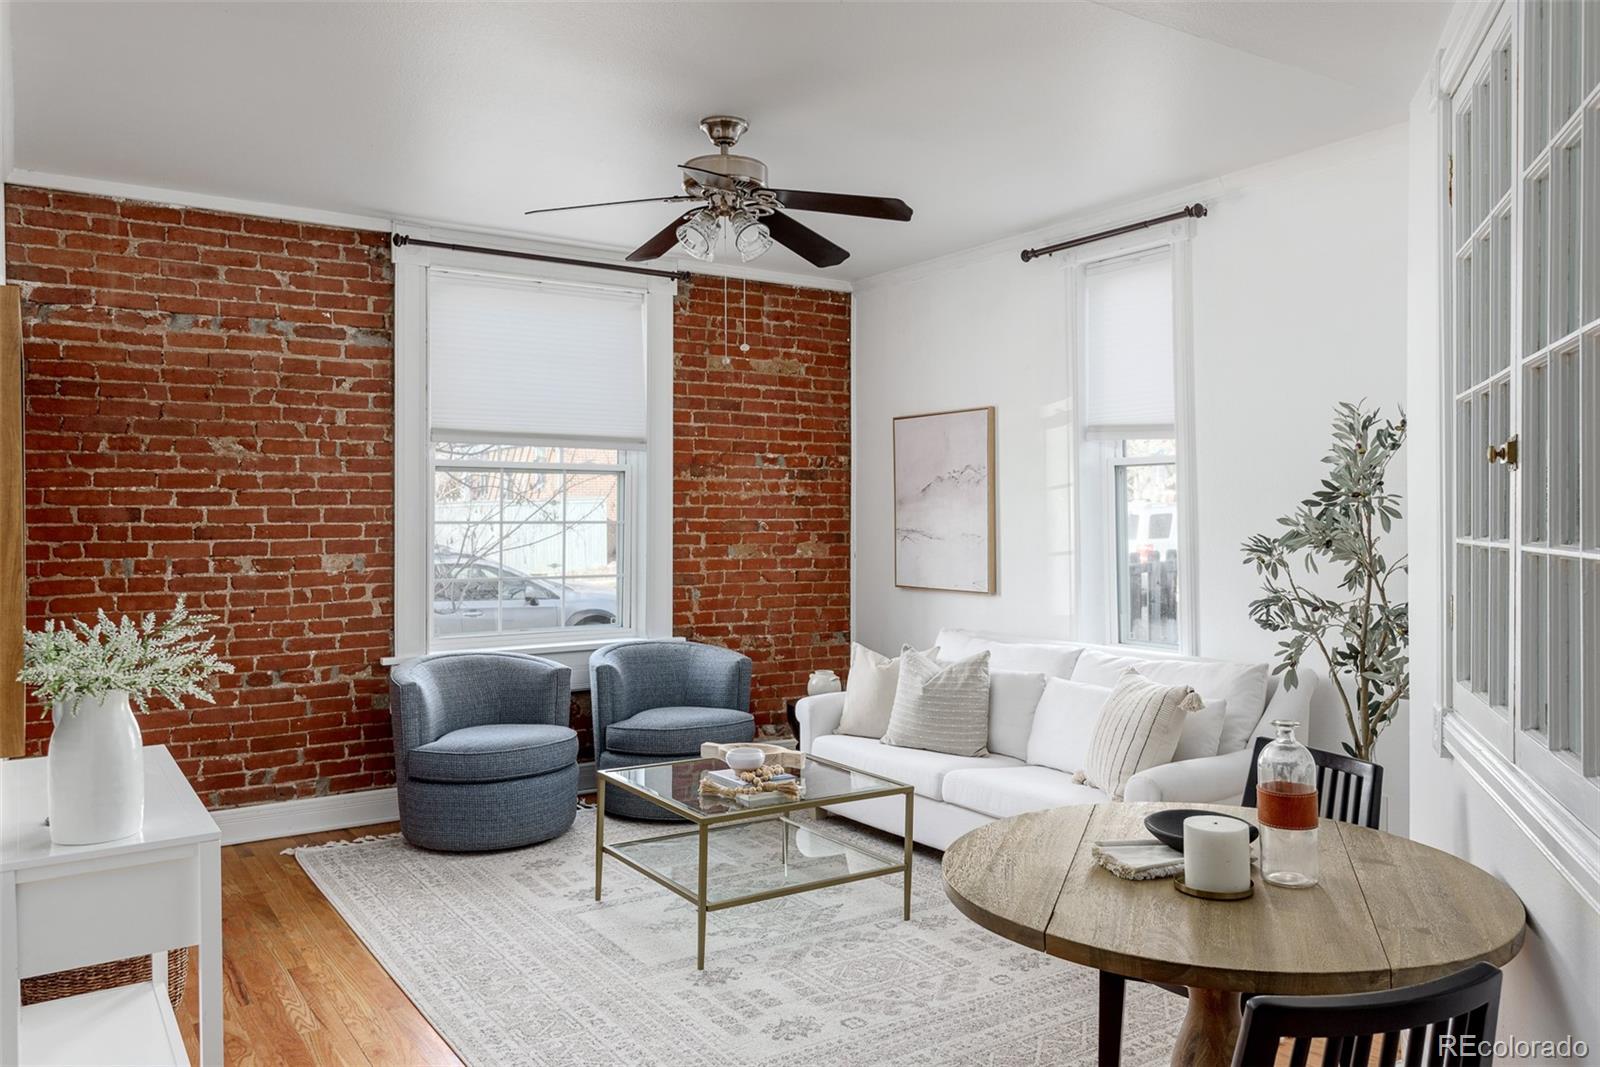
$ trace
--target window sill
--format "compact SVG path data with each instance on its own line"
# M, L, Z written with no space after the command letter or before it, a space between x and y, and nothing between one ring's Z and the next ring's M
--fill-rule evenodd
M436 648L414 655L394 655L380 659L381 666L390 667L421 656L457 652L512 652L536 655L567 653L588 653L609 644L655 640L682 640L674 637L658 638L629 633L613 634L591 637L561 637L544 640L534 640L494 645L467 645L456 647Z

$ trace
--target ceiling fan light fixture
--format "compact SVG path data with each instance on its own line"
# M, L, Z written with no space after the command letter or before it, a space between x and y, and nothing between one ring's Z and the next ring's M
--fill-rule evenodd
M712 261L719 233L719 224L715 216L709 211L701 211L681 225L676 232L678 242L685 252L693 258L704 261Z
M767 252L774 243L768 227L748 211L740 210L734 215L731 223L735 248L739 254L742 262L748 262L757 258Z

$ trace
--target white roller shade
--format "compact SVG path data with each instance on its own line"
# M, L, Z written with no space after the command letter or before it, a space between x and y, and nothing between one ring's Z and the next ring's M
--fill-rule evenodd
M429 271L427 306L430 425L434 439L516 438L553 443L593 443L621 447L641 445L646 437L645 345L645 294L634 290L579 287L434 269Z
M1084 271L1084 305L1085 324L1083 429L1086 436L1102 438L1162 437L1174 434L1175 414L1171 252L1165 249L1093 264Z

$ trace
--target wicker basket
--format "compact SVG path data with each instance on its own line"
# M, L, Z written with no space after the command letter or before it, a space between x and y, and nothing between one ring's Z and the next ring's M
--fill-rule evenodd
M114 987L151 981L151 960L149 956L139 956L23 979L21 983L21 1005L27 1005ZM175 1010L184 998L187 982L189 948L184 947L168 951L168 996Z

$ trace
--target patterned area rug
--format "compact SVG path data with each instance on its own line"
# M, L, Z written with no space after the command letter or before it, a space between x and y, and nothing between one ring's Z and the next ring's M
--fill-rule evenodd
M711 913L708 920L707 970L696 972L694 907L615 860L606 860L604 901L593 901L593 814L582 810L573 829L561 838L522 850L480 855L442 855L411 848L397 837L298 850L297 861L462 1060L474 1066L584 1063L711 1067L773 1063L842 1065L925 1064L1095 1064L1096 972L1045 956L988 932L961 916L943 894L937 853L919 850L914 868L912 922L902 922L900 877L877 878ZM1131 1066L1166 1064L1185 1003L1178 997L1134 983L1128 989L1123 1062ZM823 827L883 856L895 856L899 843L838 818ZM776 838L735 834L717 861L773 854ZM608 819L609 842L660 833L661 827Z

